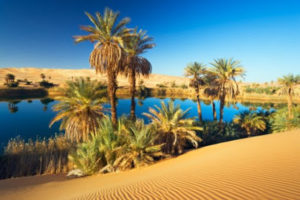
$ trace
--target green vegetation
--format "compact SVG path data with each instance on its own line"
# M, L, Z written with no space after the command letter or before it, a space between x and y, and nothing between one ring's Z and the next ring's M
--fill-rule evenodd
M101 105L106 101L105 95L107 90L103 84L96 81L92 81L89 79L78 78L73 82L71 81L67 82L67 88L63 90L63 96L57 98L60 102L53 107L53 111L59 111L58 115L50 122L50 127L56 122L62 120L60 126L60 130L64 130L67 137L73 141L84 141L88 140L89 134L95 131L99 126L99 121L104 115L105 108Z
M245 92L248 93L255 93L260 94L273 95L277 93L280 88L278 87L273 86L263 87L256 87L246 86L244 89Z
M239 88L237 83L236 80L237 77L243 77L244 73L245 73L244 70L240 64L240 62L232 59L215 59L213 63L211 63L213 67L209 69L209 73L216 77L215 81L211 84L217 91L220 103L220 116L219 120L221 124L223 121L223 115L226 97L233 99L237 98L236 97L239 93Z
M136 116L135 115L135 103L136 81L136 77L139 77L141 75L146 76L146 77L151 73L152 69L151 63L146 59L139 55L143 53L148 49L154 48L154 44L149 42L152 42L153 38L147 36L145 31L141 30L137 32L136 28L132 36L127 38L125 41L125 45L124 49L126 53L124 60L124 65L123 74L127 77L128 77L130 85L131 105L130 115L133 120L135 120Z
M195 62L192 64L188 65L185 69L185 76L187 77L191 77L190 83L190 87L194 88L196 94L198 113L198 117L200 122L202 122L202 114L200 101L199 94L200 87L204 85L204 78L206 71L205 65Z
M246 111L236 116L233 121L234 123L239 125L245 131L247 135L252 136L257 134L261 134L263 132L267 129L267 120L268 120L265 116L260 114L260 113L248 111Z
M150 108L148 113L143 114L148 117L153 125L157 127L158 134L160 135L159 139L161 140L161 143L166 143L163 149L165 153L172 154L182 154L185 146L189 141L196 149L198 146L198 142L200 142L202 138L197 137L195 130L201 130L201 128L194 125L194 118L187 118L188 113L189 109L184 111L180 109L179 105L174 106L174 102L172 100L167 104L161 101L161 107L155 106L156 109Z
M110 98L111 112L112 121L116 126L117 122L116 99L117 82L117 78L118 74L123 69L122 63L124 56L122 48L124 47L124 43L127 37L132 36L131 30L124 27L129 23L130 19L128 18L123 18L118 24L116 23L119 15L119 13L106 8L102 16L98 11L95 17L86 12L86 14L92 23L94 27L90 26L82 26L81 29L89 33L88 35L80 36L75 36L75 42L79 42L86 41L96 42L94 49L90 55L90 63L92 67L96 69L96 73L106 73L107 77L108 89L108 93Z
M277 132L289 130L295 128L300 128L300 107L298 106L297 106L292 109L291 113L293 117L294 118L290 118L289 109L285 107L285 108L278 109L277 111L272 114L271 123L271 125L272 131Z
M243 77L245 73L239 61L231 59L216 59L211 63L211 67L195 62L185 68L185 75L190 78L190 87L194 89L197 99L199 123L188 117L189 109L181 110L179 105L174 105L173 100L167 103L161 102L161 107L149 108L149 113L142 113L150 119L150 124L146 124L140 119L136 119L135 114L136 77L141 75L146 76L151 73L151 63L140 55L148 49L153 48L152 38L148 37L145 32L131 29L124 27L130 22L129 18L124 18L117 23L119 13L106 8L104 14L96 13L95 17L86 13L93 26L82 26L81 29L89 33L87 35L74 37L76 42L89 41L96 44L90 55L90 63L97 73L106 73L108 87L101 83L88 79L78 78L68 82L66 88L61 91L63 95L57 98L60 102L54 106L53 110L59 112L50 123L50 127L56 122L61 121L60 130L65 130L65 135L47 139L26 142L18 138L11 140L5 148L4 154L0 156L0 178L4 178L39 174L67 172L71 169L78 169L85 175L113 172L147 165L165 157L183 154L187 149L242 138L300 127L300 108L293 106L292 98L295 86L300 83L300 76L287 75L277 81L283 86L282 92L287 94L288 108L278 109L275 113L265 112L260 112L254 109L237 115L231 123L223 123L223 117L224 107L227 99L235 100L240 91L236 78ZM126 116L117 119L116 101L117 77L121 73L128 77L130 84L131 105L130 120ZM202 120L200 92L210 99L205 103L212 104L214 121L208 122ZM256 88L246 87L245 91L249 93L253 92L269 94L277 93L280 89L276 87L266 87L262 89L256 86ZM156 84L158 88L158 95L166 95L166 87L177 88L176 82ZM16 87L20 81L15 82L15 75L7 74L5 78L5 84L9 87ZM47 82L45 74L41 74L40 86L47 88L52 87L53 83ZM149 89L144 86L144 82L140 80L138 89L140 94L144 95L149 93ZM111 118L107 114L103 104L107 102L106 95L108 93L111 109ZM17 101L11 101L8 105L9 110L13 113L18 111ZM217 120L215 100L220 100L220 110L219 123ZM41 100L46 110L50 99ZM183 84L179 87L185 89L189 87Z
M293 102L292 98L294 94L294 89L296 85L300 84L300 75L295 76L292 74L288 74L290 75L283 76L283 77L278 79L279 84L281 84L282 88L281 92L285 94L287 94L288 110L289 115L288 116L290 120L294 118L293 111L292 113L293 106Z

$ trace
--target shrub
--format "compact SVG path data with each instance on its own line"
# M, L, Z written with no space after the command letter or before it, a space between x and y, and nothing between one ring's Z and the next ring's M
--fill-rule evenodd
M272 114L271 121L272 130L278 132L287 130L295 128L300 127L300 107L298 106L299 107L294 107L292 111L294 116L292 119L289 119L288 114L288 109L287 107L279 109L275 112Z
M70 154L69 159L74 165L74 167L82 171L86 176L97 172L102 172L102 173L128 169L145 165L152 163L155 159L164 155L161 151L162 144L155 145L154 142L157 136L155 131L152 126L144 125L144 121L138 120L132 123L123 117L119 119L117 130L113 127L112 121L108 118L103 119L99 128L93 135L89 141L79 144L76 150Z
M48 88L54 87L54 84L44 80L40 82L39 83L39 84L41 87Z
M237 139L242 138L246 137L245 136L240 130L239 126L231 122L229 123L224 123L223 128L220 128L219 123L216 121L205 121L207 122L203 122L203 130L197 132L198 136L202 138L201 146L202 144L202 146L214 144L218 143Z

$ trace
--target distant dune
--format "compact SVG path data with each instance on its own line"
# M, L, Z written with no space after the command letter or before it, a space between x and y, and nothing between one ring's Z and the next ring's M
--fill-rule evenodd
M300 198L300 130L293 131L250 138L209 146L192 151L178 157L160 162L151 166L125 172L87 177L69 180L62 176L41 176L11 179L0 181L0 199L6 200L39 199L45 200L50 199L196 199L276 199L280 200L291 199L295 200Z
M36 82L41 81L40 73L44 73L46 76L48 80L50 75L51 78L50 81L58 84L62 84L66 81L76 77L89 77L92 79L97 79L102 81L106 81L106 76L99 74L95 74L95 70L91 69L58 69L36 68L0 68L0 85L3 85L4 81L5 74L11 73L16 76L16 80L21 79L22 80L26 78L30 81ZM171 82L175 81L177 85L188 84L188 79L184 77L174 76L155 74L151 74L148 78L140 77L144 80L144 84L149 87L155 87L159 83ZM128 79L119 75L118 82L120 86L128 86Z

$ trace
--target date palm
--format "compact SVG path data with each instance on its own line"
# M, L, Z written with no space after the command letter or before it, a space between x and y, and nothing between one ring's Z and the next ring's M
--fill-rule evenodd
M148 113L142 113L151 120L152 124L157 127L158 135L159 133L159 143L165 143L164 148L163 146L163 151L168 154L179 154L183 153L184 148L189 141L196 149L198 147L198 143L202 140L196 134L195 130L203 130L199 127L194 126L194 118L188 118L188 113L189 109L184 111L180 109L179 105L175 106L173 100L167 103L161 102L161 107L155 106L156 109L150 108Z
M223 121L223 115L226 97L234 100L239 93L239 89L238 84L236 80L236 77L243 77L245 73L245 72L239 61L231 59L215 59L213 63L210 64L213 66L209 71L212 75L216 77L214 83L212 83L217 90L218 92L218 96L220 103L220 120L219 118L220 125Z
M282 93L287 94L288 109L288 113L289 119L293 119L294 116L293 115L292 108L293 110L293 100L292 98L294 94L294 89L296 85L300 84L300 75L294 76L296 75L290 74L284 76L283 77L278 79L279 84L282 86Z
M241 128L245 129L248 135L255 135L258 130L263 131L266 129L266 123L263 116L259 115L256 113L246 111L238 115L234 118L233 122L240 125Z
M135 120L136 116L135 115L135 102L136 82L136 78L142 75L147 77L151 72L152 68L151 63L146 59L140 56L143 53L147 50L152 48L156 45L155 44L150 42L154 39L146 35L146 32L141 30L137 32L136 28L135 31L132 37L128 37L126 41L124 47L125 45L124 49L126 53L126 57L124 61L124 65L125 67L123 73L124 75L128 77L130 86L131 104L131 108L130 115L132 120Z
M200 100L199 95L200 87L204 85L204 80L203 80L206 70L205 65L197 62L194 62L186 67L185 70L185 76L190 78L190 87L194 88L196 94L198 113L198 117L200 122L202 122L202 114Z
M97 73L106 73L107 77L108 87L108 91L110 99L111 109L111 115L113 123L116 125L117 121L116 100L117 80L117 76L122 67L121 63L123 56L123 52L122 48L124 43L124 39L130 35L130 29L124 27L129 23L130 19L128 18L124 18L117 23L117 20L119 16L119 12L114 12L110 9L106 8L103 17L98 11L95 17L88 13L86 14L94 26L82 26L81 29L88 32L88 35L80 36L74 36L76 43L84 41L90 41L95 44L93 51L91 52L89 61L93 69L94 67Z
M154 162L156 158L164 157L166 155L162 151L162 146L165 144L154 144L158 136L155 129L152 125L144 125L144 122L142 120L138 120L128 126L124 126L123 134L127 140L126 144L123 147L123 152L121 156L117 158L114 164L114 168L122 170L134 167L139 167L148 165Z
M8 73L7 75L6 73L5 80L7 85L12 82L14 82L15 78L15 75L14 75L10 73Z
M71 81L67 82L67 88L63 90L64 95L57 98L59 101L59 103L53 106L53 110L59 113L54 117L50 123L50 127L56 122L62 120L60 126L60 130L65 130L65 135L73 141L85 141L89 139L90 134L96 130L99 126L99 120L103 117L106 110L101 104L105 102L106 89L104 89L103 85L96 81L92 81L88 79L79 78L74 82Z
M215 84L216 80L217 77L212 74L213 73L206 72L204 79L205 86L204 93L210 100L212 105L213 115L213 119L216 120L217 120L216 106L214 100L218 98L218 91Z

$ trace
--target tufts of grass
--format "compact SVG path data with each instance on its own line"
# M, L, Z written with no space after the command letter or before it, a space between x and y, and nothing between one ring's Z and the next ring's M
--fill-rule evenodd
M14 177L27 176L31 175L52 174L63 173L69 171L68 160L68 154L71 149L76 145L71 142L61 135L56 136L48 139L37 139L36 141L30 140L26 141L18 137L10 140L4 150L3 155L0 155L0 179Z

